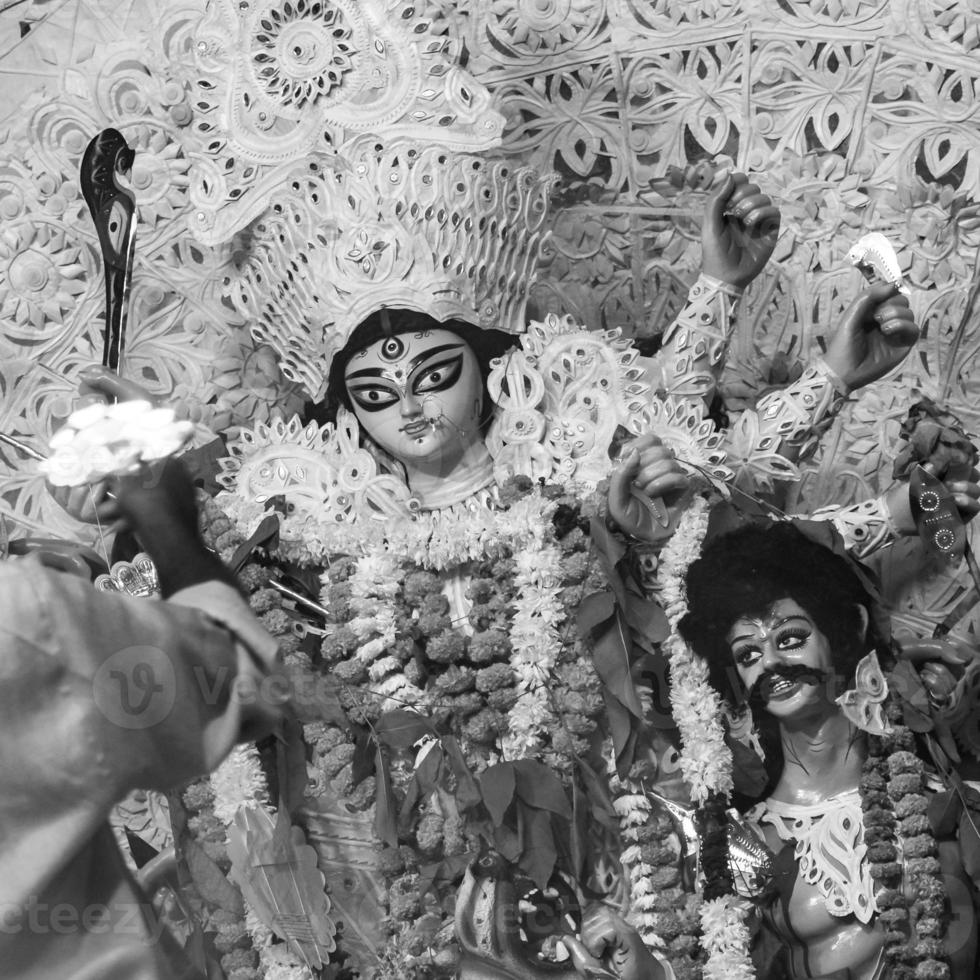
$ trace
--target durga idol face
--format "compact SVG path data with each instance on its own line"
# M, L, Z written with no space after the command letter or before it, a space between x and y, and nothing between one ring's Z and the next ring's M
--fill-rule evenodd
M381 338L353 356L346 367L344 378L346 389L363 432L382 449L406 464L450 468L471 443L480 438L479 433L483 386L476 355L466 342L449 330L433 329Z

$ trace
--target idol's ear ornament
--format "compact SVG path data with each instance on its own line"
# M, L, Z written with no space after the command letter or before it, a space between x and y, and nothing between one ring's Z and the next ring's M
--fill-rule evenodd
M836 700L846 718L859 729L873 735L885 735L891 733L891 728L884 716L883 705L888 693L888 685L879 663L876 653L872 651L859 662L856 669L854 687L841 695Z

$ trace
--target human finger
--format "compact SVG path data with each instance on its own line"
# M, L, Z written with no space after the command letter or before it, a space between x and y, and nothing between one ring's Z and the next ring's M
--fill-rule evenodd
M953 500L962 518L968 521L973 519L980 511L980 501L973 497L965 494L953 494Z
M601 960L594 956L580 940L573 936L562 935L561 941L569 951L570 960L575 969L582 975L589 978L602 977L615 977L605 969Z
M641 465L633 477L633 483L637 486L643 486L655 480L670 476L678 476L685 480L687 479L687 474L672 457L668 457L655 460L648 460L641 456Z
M659 464L664 461L675 459L673 451L663 444L658 442L652 445L629 447L634 448L638 451L642 466Z
M914 314L910 307L891 301L878 308L875 313L875 319L879 324L882 335L887 338L890 342L905 345L912 344L918 339L919 329L915 321Z
M726 227L725 215L729 204L729 199L736 185L735 175L729 174L708 197L705 203L703 230L709 237L720 238Z
M80 520L89 522L91 510L90 506L91 494L89 487L85 486L76 486L64 488L67 492L62 499L64 508L68 513Z
M688 185L695 189L709 189L715 192L732 172L725 168L719 168L712 160L702 160L696 164L685 168L685 177Z
M114 525L115 523L124 519L124 515L117 501L113 500L107 500L96 507L96 513L100 524L105 525Z
M601 959L606 953L616 938L617 934L616 922L610 909L600 905L593 905L586 909L579 934L582 943L591 955Z
M945 483L947 490L955 494L967 495L973 497L980 496L980 482L975 479L969 480L952 480Z
M956 481L946 485L960 513L970 519L980 513L980 484L967 481Z
M769 203L764 205L761 204L742 216L741 219L744 226L753 231L757 231L765 236L771 236L778 233L781 221L781 213L775 205Z
M97 504L103 497L94 495L92 488L87 485L79 486L54 486L48 483L48 489L55 502L68 514L76 520L85 523L93 523L97 516Z
M853 305L860 305L867 308L875 309L884 304L891 299L900 295L897 284L879 281L871 284L859 294L855 300Z
M902 658L917 663L932 661L939 661L956 666L966 666L979 656L977 649L952 636L939 638L917 638L901 641L899 645Z
M883 304L892 297L898 295L898 287L894 284L883 282L876 282L860 292L852 301L843 315L840 332L863 327L869 318L873 318L875 311Z
M758 184L752 182L743 174L732 174L734 186L729 196L727 209L731 213L744 214L763 203L770 203L768 196L763 193ZM742 178L741 183L736 178Z
M634 482L646 497L652 499L672 497L687 490L689 485L689 479L686 473L680 472L671 472L644 483Z
M610 516L619 524L625 524L628 520L628 509L632 493L632 483L640 468L640 455L638 450L630 449L622 458L619 464L613 468L609 479L608 504Z
M635 437L620 445L617 457L618 460L623 460L629 452L635 450L644 457L659 448L665 445L658 436L651 431L640 436Z

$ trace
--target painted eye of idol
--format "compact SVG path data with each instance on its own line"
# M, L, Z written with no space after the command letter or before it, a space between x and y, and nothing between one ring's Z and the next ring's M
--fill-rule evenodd
M769 631L776 650L793 650L801 648L812 635L813 631L812 623L805 617L792 616L773 622ZM762 657L762 647L755 635L744 634L735 638L732 644L732 654L736 664L742 667L750 667Z
M461 375L463 367L462 343L454 345L440 345L415 357L408 365L408 381L404 382L405 370L397 368L390 372L385 369L373 368L350 372L347 377L347 387L351 398L366 412L376 412L395 404L401 399L401 391L406 389L417 396L441 392L455 385ZM364 377L365 381L359 381L358 377Z

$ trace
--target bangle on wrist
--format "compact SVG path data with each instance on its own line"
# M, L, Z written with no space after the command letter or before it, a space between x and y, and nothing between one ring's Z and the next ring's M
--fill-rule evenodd
M824 357L820 357L814 364L815 370L828 379L839 394L845 397L849 396L853 390L829 364Z
M896 537L904 536L904 532L899 527L892 510L889 499L889 492L887 491L877 497L878 509L888 531L892 537ZM906 500L911 492L911 486L906 483L905 490L905 494ZM911 506L909 503L909 512L911 515Z
M722 292L734 299L740 299L744 292L744 287L740 287L716 278L702 272L699 277L699 281L710 289Z

